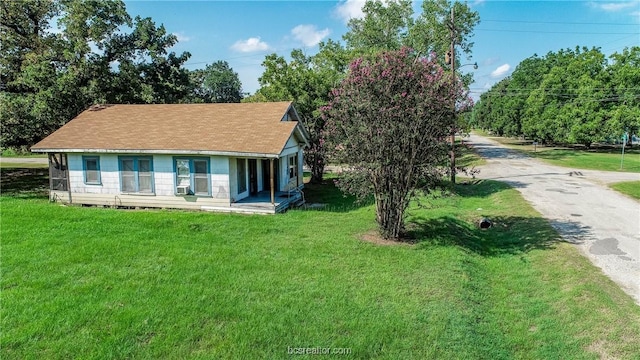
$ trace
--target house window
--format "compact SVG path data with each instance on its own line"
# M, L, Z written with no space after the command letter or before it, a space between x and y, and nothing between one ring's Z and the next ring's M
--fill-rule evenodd
M190 160L186 159L177 159L176 162L176 166L177 186L179 187L186 186L190 186L191 184Z
M120 157L119 159L121 183L121 191L127 193L153 193L153 174L152 157Z
M94 185L101 185L100 164L99 157L95 156L83 156L83 160L84 180L85 184Z
M210 193L209 189L208 160L195 159L193 160L194 174L194 191L196 195L206 195Z
M289 156L289 177L290 179L297 178L298 174L298 156L296 153L295 155Z
M246 164L246 159L237 159L237 168L238 190L238 195L247 191L247 187Z
M202 196L211 196L209 164L209 159L205 158L177 158L175 161L176 185L176 194L183 195L188 195L190 194Z

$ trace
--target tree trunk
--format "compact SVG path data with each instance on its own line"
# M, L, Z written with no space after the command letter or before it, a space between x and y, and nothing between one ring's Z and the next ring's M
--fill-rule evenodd
M310 168L311 172L311 177L310 182L313 184L318 184L322 183L323 180L324 164L315 164Z
M399 240L404 226L404 221L403 214L405 208L401 199L396 199L392 196L386 195L376 194L376 218L380 228L382 236L386 239Z

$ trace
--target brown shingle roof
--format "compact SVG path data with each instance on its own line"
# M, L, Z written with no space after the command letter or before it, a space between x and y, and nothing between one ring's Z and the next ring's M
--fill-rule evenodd
M31 148L35 151L52 150L60 151L84 149L98 151L158 151L244 153L269 154L276 155L280 153L299 122L281 120L291 105L289 101L268 103L212 104L164 104L142 105L109 105L88 109Z

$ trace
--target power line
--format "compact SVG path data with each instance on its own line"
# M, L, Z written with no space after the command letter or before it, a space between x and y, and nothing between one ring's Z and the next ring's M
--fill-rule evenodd
M533 30L521 30L499 29L484 29L480 28L474 30L478 31L501 32L534 33L555 34L572 34L595 35L640 35L640 32L592 32L570 31L555 31Z
M603 97L591 96L589 97L581 96L577 94L543 94L546 95L551 95L561 97L563 97L563 103L555 105L564 105L565 102L569 102L575 100L579 100L587 102L606 102L626 100L633 99L640 99L640 94L636 94L631 96L621 96L619 95ZM499 93L493 95L500 97L519 97L523 98L528 97L532 94L530 93L510 93ZM474 94L478 94L482 95L483 93L479 91L469 91L469 93Z
M581 91L586 89L591 90L624 90L622 91L631 90L640 91L640 87L616 88L618 87L604 87L590 88L586 88L582 87L584 88L565 88L559 89L557 90L566 91ZM516 91L520 92L525 91L530 91L538 89L536 88L519 88L511 89L511 88L506 91ZM480 90L484 88L482 88L471 88L469 89Z
M498 90L486 91L487 94L498 96L508 95L511 96L528 96L535 92L539 93L540 95L555 96L588 96L592 97L602 95L606 90L595 91L590 94L587 94L583 91L566 92L560 91L551 91L539 89L531 89L533 90L517 91L513 91L507 90L503 92ZM640 96L640 90L634 89L633 92L621 95L615 95L618 96ZM484 91L484 89L476 88L468 90L471 92L479 92Z
M603 25L612 26L610 25L619 26L638 26L638 23L616 23L594 22L575 22L553 21L537 21L515 20L506 20L486 19L482 19L481 22L488 22L511 23L516 23L539 24L552 24L575 25Z

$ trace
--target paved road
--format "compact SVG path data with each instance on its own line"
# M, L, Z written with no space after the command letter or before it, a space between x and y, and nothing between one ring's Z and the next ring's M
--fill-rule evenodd
M573 243L597 266L640 304L640 203L608 188L607 183L622 181L640 180L640 174L573 169L549 165L540 161L504 147L490 139L473 134L468 141L476 148L479 154L487 159L487 165L479 167L480 172L477 177L483 179L494 179L506 182L516 188L562 235L566 240Z
M48 164L48 159L46 158L28 157L19 157L15 158L11 157L0 157L0 163L19 163L40 164Z

